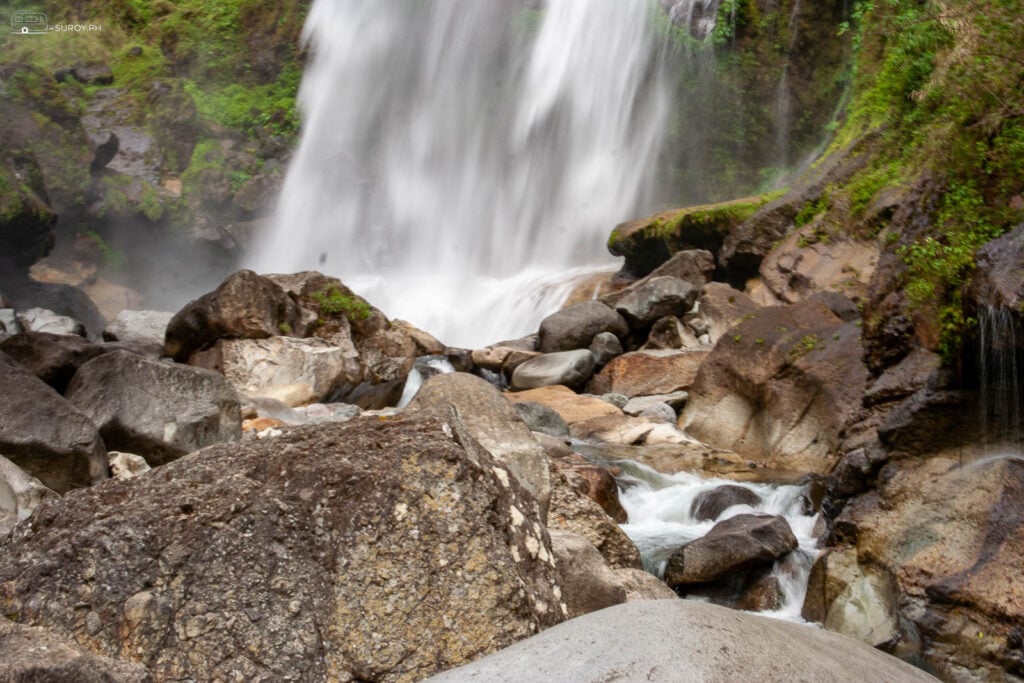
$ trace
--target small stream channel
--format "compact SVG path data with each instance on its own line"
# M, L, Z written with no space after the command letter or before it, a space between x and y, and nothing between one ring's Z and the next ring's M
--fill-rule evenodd
M819 553L817 534L821 533L822 525L809 500L807 486L802 484L747 483L715 478L703 478L689 473L663 474L635 461L624 460L611 463L622 471L617 478L620 489L620 502L629 515L629 522L621 527L639 548L646 570L661 578L670 557L679 547L705 535L718 523L740 514L765 514L785 517L799 543L799 547L775 562L770 574L779 581L780 597L778 610L759 612L764 615L802 622L800 615L811 567ZM760 499L760 503L735 505L724 510L713 520L700 520L694 514L694 503L700 495L723 486L738 486L753 492Z

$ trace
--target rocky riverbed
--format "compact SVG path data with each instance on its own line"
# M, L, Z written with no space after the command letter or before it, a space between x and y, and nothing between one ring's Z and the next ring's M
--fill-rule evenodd
M564 621L628 601L693 596L744 609L775 611L785 592L772 568L793 571L798 542L785 517L755 510L761 494L737 484L706 487L684 513L705 527L653 560L641 560L620 494L644 467L730 481L796 483L794 503L814 527L804 617L950 679L1020 672L1019 593L1014 577L1021 555L1021 460L1010 452L980 459L971 449L928 451L907 433L929 424L908 409L933 406L942 367L923 350L874 379L865 366L858 312L846 297L824 293L790 304L766 306L712 278L715 259L708 251L682 251L645 278L613 283L600 298L569 305L542 322L536 335L479 349L455 349L376 309L336 279L317 273L263 276L241 270L176 313L124 312L91 342L78 322L43 311L6 310L0 379L7 400L0 409L4 523L0 583L7 643L46 638L57 644L42 661L5 658L6 671L89 672L119 680L414 680L472 661ZM407 406L395 408L411 375L423 384ZM737 617L769 644L777 637L750 616ZM835 645L859 658L856 642Z

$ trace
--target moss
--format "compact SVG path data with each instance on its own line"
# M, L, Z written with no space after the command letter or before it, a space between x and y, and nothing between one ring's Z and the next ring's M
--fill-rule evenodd
M329 288L312 294L310 298L318 304L321 320L325 317L335 317L342 314L350 320L359 321L367 319L371 314L371 308L366 301L357 296L344 294L338 288Z

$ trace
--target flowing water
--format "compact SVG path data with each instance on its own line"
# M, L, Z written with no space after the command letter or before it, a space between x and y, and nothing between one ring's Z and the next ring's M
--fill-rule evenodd
M660 67L648 0L548 0L542 12L525 0L373 0L315 0L304 31L314 54L298 95L304 123L302 139L285 182L274 227L257 246L251 267L264 272L315 269L337 275L391 317L404 318L453 345L475 346L532 332L543 315L560 306L576 268L613 263L603 244L612 226L648 208L650 177L661 144L671 92Z
M625 471L620 478L620 500L629 517L629 522L621 527L639 548L646 569L661 578L670 556L681 546L705 535L719 522L737 515L756 513L783 516L799 541L799 547L776 562L771 574L778 580L782 592L779 610L760 614L799 621L811 566L819 553L815 530L818 524L818 514L808 513L804 486L749 483L740 483L719 479L704 479L688 473L665 475L636 462L622 461L614 463ZM738 505L725 509L716 520L700 521L690 512L695 499L702 493L711 491L724 485L736 485L749 489L760 497L761 503L754 506Z
M1020 452L1024 435L1024 425L1021 420L1024 406L1024 361L1021 357L1021 348L1024 344L1024 339L1012 313L1005 307L984 306L979 312L979 346L980 404L983 438L993 452Z

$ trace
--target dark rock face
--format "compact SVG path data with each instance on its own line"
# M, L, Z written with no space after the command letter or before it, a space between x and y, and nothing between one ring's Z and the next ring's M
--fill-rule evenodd
M589 301L567 307L545 318L541 323L539 333L539 351L546 353L588 348L595 336L603 332L610 332L621 339L629 332L626 322L621 315L608 306L598 301Z
M977 254L977 269L973 284L976 299L981 304L996 307L1017 308L1017 313L1024 317L1019 308L1024 299L1024 223L1012 231L992 241L980 249Z
M691 506L691 515L702 521L712 521L716 519L727 509L736 505L745 505L754 506L762 502L758 494L747 488L737 485L724 485L712 490L700 493L694 500Z
M1 680L28 683L54 681L73 681L77 683L149 683L153 680L142 665L116 661L110 658L87 653L71 641L59 637L46 629L23 626L0 618L0 675Z
M213 447L127 482L112 481L38 509L32 526L22 524L0 550L0 609L21 623L56 628L89 651L142 663L156 680L416 680L506 646L565 619L548 538L539 523L534 502L502 465L480 448L451 412L446 415L422 413L383 420L373 418L299 428L273 440Z
M152 465L159 465L212 444L239 439L241 435L240 405L237 395L220 374L211 371L149 359L123 351L115 351L92 360L81 367L67 388L67 400L95 422L109 448L142 455Z
M93 422L46 384L5 354L0 353L0 396L5 397L0 403L0 453L53 490L62 493L77 487L84 487L107 477L106 449Z
M69 285L28 281L15 281L5 284L4 291L13 307L20 310L42 308L62 316L70 317L84 326L87 338L94 341L99 341L107 322L96 306L80 288ZM0 273L1 281L4 274Z
M1024 460L1020 456L1004 455L963 462L956 456L900 459L885 466L875 490L852 501L837 519L834 527L857 544L849 552L851 569L842 568L840 551L828 556L823 588L811 594L825 602L808 611L824 614L826 623L838 623L859 638L856 618L864 608L863 591L846 590L847 576L886 577L882 584L894 582L895 598L883 600L894 613L890 627L892 639L901 643L900 655L922 659L945 680L1014 680L1007 674L1020 675L1021 650L1004 647L1024 620L1024 594L1020 589L1020 568L1024 562Z
M259 339L281 334L286 328L298 332L304 328L299 307L279 285L250 271L242 270L228 277L216 290L189 303L173 317L166 330L165 354L180 362L187 361L192 354L208 346L220 338L246 338Z
M784 518L765 515L738 515L718 524L705 536L683 546L671 556L665 570L665 581L673 590L686 589L689 585L706 583L768 565L798 546L797 539Z

